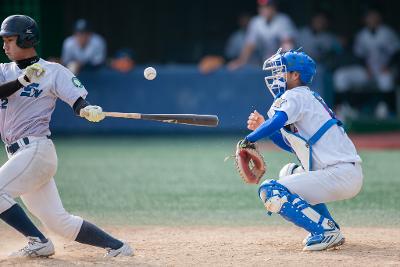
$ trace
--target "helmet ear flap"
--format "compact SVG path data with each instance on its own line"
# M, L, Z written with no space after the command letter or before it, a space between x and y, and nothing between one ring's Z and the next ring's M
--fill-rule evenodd
M33 47L38 44L38 41L36 37L32 34L23 34L19 36L18 35L17 45L22 48L28 48Z

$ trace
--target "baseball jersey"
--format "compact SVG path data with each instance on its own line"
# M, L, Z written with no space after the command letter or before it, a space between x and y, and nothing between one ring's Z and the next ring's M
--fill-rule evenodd
M50 135L49 124L51 119L51 115L55 108L57 97L67 103L72 107L79 97L85 98L87 94L86 90L79 80L68 70L60 64L50 62L40 59L38 63L45 69L45 73L38 83L33 83L20 89L10 96L0 100L0 132L2 140L5 144L10 144L21 138L28 136L35 136L39 137L43 136ZM0 65L0 84L17 79L24 72L13 62Z
M283 95L275 100L268 112L268 116L272 117L276 111L283 111L287 114L288 118L285 126L290 125L291 131L299 135L308 141L326 122L332 118L323 105L317 99L309 88L305 86L301 86L286 91ZM339 163L346 162L361 162L361 159L358 155L354 145L341 126L333 125L313 146L312 150L313 170L320 169Z
M265 18L259 15L251 19L248 28L246 38L246 43L255 45L261 51L263 58L267 58L276 53L279 48L281 44L282 40L289 39L294 39L296 34L296 29L293 23L289 17L284 14L278 13L273 17L271 21L267 22Z

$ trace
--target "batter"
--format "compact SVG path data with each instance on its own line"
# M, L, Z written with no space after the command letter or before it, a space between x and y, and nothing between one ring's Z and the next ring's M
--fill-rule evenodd
M361 159L358 155L354 145L345 132L341 123L319 95L308 87L311 83L316 71L316 65L313 59L303 52L297 51L282 52L278 50L276 54L265 61L263 68L269 74L265 79L268 88L274 97L274 101L268 112L269 119L265 121L264 117L256 111L250 114L248 122L248 128L254 131L245 138L244 143L252 144L264 137L268 137L281 148L296 155L301 164L290 163L284 166L280 172L278 180L265 180L259 188L259 196L269 214L277 213L289 221L303 228L310 233L303 242L305 251L323 250L342 245L345 240L338 225L333 219L324 203L351 198L357 195L362 187L363 177L361 166Z
M57 168L57 157L55 148L50 136L49 123L58 98L70 105L76 114L92 122L98 122L105 118L100 107L89 104L85 99L87 91L78 79L68 70L59 64L48 62L38 57L34 47L39 41L39 33L37 24L32 18L22 15L16 15L5 18L1 26L0 35L4 41L3 48L11 63L0 64L0 131L2 140L5 144L8 160L0 169L0 218L28 238L28 246L10 255L14 257L48 257L55 253L53 243L39 231L14 199L20 197L31 213L35 216L50 230L67 239L107 249L106 257L129 256L133 254L131 247L126 243L114 238L86 220L68 213L63 207L54 178Z

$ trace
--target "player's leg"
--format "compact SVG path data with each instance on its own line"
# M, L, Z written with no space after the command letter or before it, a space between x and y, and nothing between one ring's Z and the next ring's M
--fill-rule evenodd
M296 194L291 193L286 187L274 180L266 180L261 185L259 189L259 196L269 214L273 213L277 213L287 220L304 229L313 235L306 247L304 249L308 251L312 243L312 250L323 250L341 244L343 238L340 232L332 221L321 215L312 208L309 203Z
M279 183L285 186L291 192L299 195L310 204L313 205L352 198L353 197L358 194L361 188L363 180L363 176L361 168L359 164L346 163L342 163L320 170L294 174L289 176L283 177L279 179Z
M343 164L318 171L300 173L289 176L283 177L278 182L270 180L263 183L260 187L259 194L266 208L270 212L275 212L280 214L285 218L310 232L313 236L309 238L305 250L319 250L328 248L343 243L344 239L336 225L327 217L331 217L326 208L322 205L316 205L325 202L337 200L353 197L359 192L362 182L362 174L360 166L351 164ZM317 212L310 204L314 204L321 211L327 215L326 217Z
M41 178L33 167L37 162L37 156L42 150L38 144L32 144L10 158L0 169L0 218L12 227L29 239L28 245L24 248L10 256L49 256L54 254L54 247L50 240L46 238L32 222L18 203L15 202L14 199L24 193L41 185L46 180ZM44 170L50 171L56 168L51 164L46 169L46 165L40 172Z
M96 226L88 222L77 216L72 215L65 210L62 204L54 179L51 179L49 182L34 192L31 192L20 197L21 198L29 210L42 221L44 225L54 232L62 236L67 239L102 248L108 249L108 253L107 256L131 255L132 251L128 244L126 244L108 234Z
M37 227L33 224L19 204L15 202L13 198L11 198L7 193L2 193L0 196L0 218L6 223L28 238L30 237L34 237L39 239L43 242L47 242L47 240Z
M285 177L293 175L293 174L304 173L305 171L302 166L295 163L289 163L285 165L284 165L280 171L279 174L279 179L283 179ZM311 205L312 208L320 214L326 218L327 218L334 222L337 228L340 229L339 225L337 223L333 218L328 209L327 205L323 203L318 203L320 204ZM303 241L303 245L305 245L312 236L311 232Z

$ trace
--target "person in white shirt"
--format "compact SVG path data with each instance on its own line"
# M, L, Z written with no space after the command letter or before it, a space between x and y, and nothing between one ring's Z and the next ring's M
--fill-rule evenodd
M382 22L381 14L376 10L371 9L366 14L364 19L365 27L358 32L355 38L353 50L355 55L364 61L364 65L355 65L339 68L335 73L333 77L336 90L340 92L344 92L354 88L366 86L373 81L381 92L388 92L394 89L394 84L395 78L394 73L389 66L389 64L393 56L400 48L400 38L394 30Z
M285 51L292 48L297 34L296 29L291 19L285 14L278 12L276 0L257 0L258 5L259 15L252 18L249 24L246 35L245 44L239 57L228 63L228 69L235 70L248 63L255 50L260 50L259 53L263 58L267 58L274 54L274 53L279 47L283 47Z
M263 69L268 73L265 79L268 87L275 99L268 112L268 121L256 111L250 114L248 122L248 128L254 131L240 142L241 147L253 147L254 143L264 137L268 137L281 148L296 155L301 165L290 163L284 166L280 172L278 180L265 180L259 188L259 196L269 214L278 213L284 218L305 229L310 233L303 242L304 250L311 251L323 250L342 245L345 240L338 225L333 219L324 203L352 198L360 191L363 180L361 165L361 159L358 155L354 145L345 132L341 123L319 95L308 87L311 83L316 71L316 65L313 59L303 52L293 51L282 53L280 48L275 55L265 61Z
M67 68L76 75L82 68L91 68L101 66L105 62L106 56L106 43L103 37L98 34L94 33L89 26L87 21L83 19L79 19L75 25L74 33L71 37L66 38L63 44L61 61L63 65L68 67Z
M3 48L11 63L0 64L0 131L2 140L5 144L8 157L8 161L0 167L0 219L28 238L28 243L25 247L10 256L15 257L48 257L55 253L53 243L33 224L19 204L14 200L19 197L31 213L41 221L47 228L66 239L106 249L106 257L129 256L133 254L131 247L126 243L114 238L93 224L77 216L68 213L64 208L59 195L54 177L57 169L57 156L54 144L50 138L49 124L58 98L71 106L76 114L92 122L99 122L105 117L100 107L89 104L85 99L88 93L82 83L67 69L59 64L46 61L38 57L35 48L39 41L39 27L33 19L24 15L13 15L5 19L1 25L0 35L4 43Z

